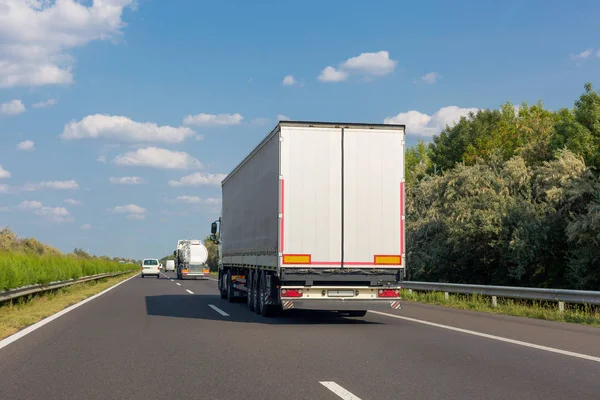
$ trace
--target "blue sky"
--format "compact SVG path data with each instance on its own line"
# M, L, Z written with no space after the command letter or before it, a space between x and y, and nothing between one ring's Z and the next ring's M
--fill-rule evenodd
M184 0L124 0L82 1L0 0L0 226L7 226L22 236L33 236L66 252L78 246L96 254L139 258L160 257L171 252L180 237L204 237L220 212L220 181L281 119L361 122L398 122L407 124L410 145L420 136L428 139L472 108L497 108L501 103L543 100L547 108L571 107L587 81L600 85L600 2L579 0L576 7L563 1L446 2L354 1L245 1L211 2Z

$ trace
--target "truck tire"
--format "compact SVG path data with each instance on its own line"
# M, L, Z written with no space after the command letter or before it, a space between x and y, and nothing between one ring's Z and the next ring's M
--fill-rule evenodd
M273 307L266 304L267 295L266 280L266 272L262 271L260 274L259 295L259 313L264 317L270 317L272 314L272 309Z
M227 297L227 293L224 287L224 276L222 272L219 272L218 283L218 287L220 294L221 299L226 299Z
M259 313L259 291L260 283L259 279L261 272L261 271L257 269L253 273L252 294L253 307L252 307L254 312Z
M253 297L254 293L253 294L254 280L254 271L250 271L247 277L247 304L249 311L254 311L254 301Z
M230 268L227 272L226 283L227 281L227 286L226 290L227 294L227 298L230 303L234 301L234 293L232 285L232 272Z
M362 310L358 311L349 311L348 314L351 317L363 317L366 315L367 311L365 310Z

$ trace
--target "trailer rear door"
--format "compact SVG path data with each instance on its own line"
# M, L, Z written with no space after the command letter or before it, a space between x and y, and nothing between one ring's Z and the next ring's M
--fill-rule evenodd
M341 128L317 128L305 126L281 128L280 225L279 251L283 254L281 262L288 266L300 266L305 265L337 267L341 266L342 239L341 206L342 166Z
M343 138L343 162L344 166L343 181L344 202L343 237L344 244L343 261L345 267L375 265L379 268L397 268L403 264L401 257L404 251L404 135L402 130L382 129L344 129Z

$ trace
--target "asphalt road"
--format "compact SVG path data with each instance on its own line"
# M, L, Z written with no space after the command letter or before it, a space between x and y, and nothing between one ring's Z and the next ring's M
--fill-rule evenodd
M66 314L0 350L0 399L326 399L544 399L600 399L600 362L584 359L384 315L370 313L364 318L344 318L332 313L299 312L273 319L266 319L248 311L244 303L232 304L218 298L215 281L183 281L135 277L105 294ZM426 305L406 304L404 310L389 313L511 339L600 357L600 329L455 310Z

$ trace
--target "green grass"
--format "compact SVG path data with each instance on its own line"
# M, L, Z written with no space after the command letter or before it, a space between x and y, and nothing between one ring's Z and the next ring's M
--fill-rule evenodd
M137 265L125 264L99 259L90 259L82 258L72 255L35 255L29 254L0 252L0 291L36 284L46 284L55 281L60 281L103 273L126 271L137 269Z
M478 295L469 295L451 294L446 300L443 292L410 292L406 289L402 290L402 299L410 301L433 304L454 308L523 317L554 321L589 325L600 327L600 307L588 305L565 304L565 311L560 313L557 302L551 302L520 300L498 298L496 307L492 306L491 297Z
M41 320L62 310L110 287L138 273L137 271L119 276L90 282L77 284L64 288L53 291L18 299L12 302L0 303L0 339L7 337Z

